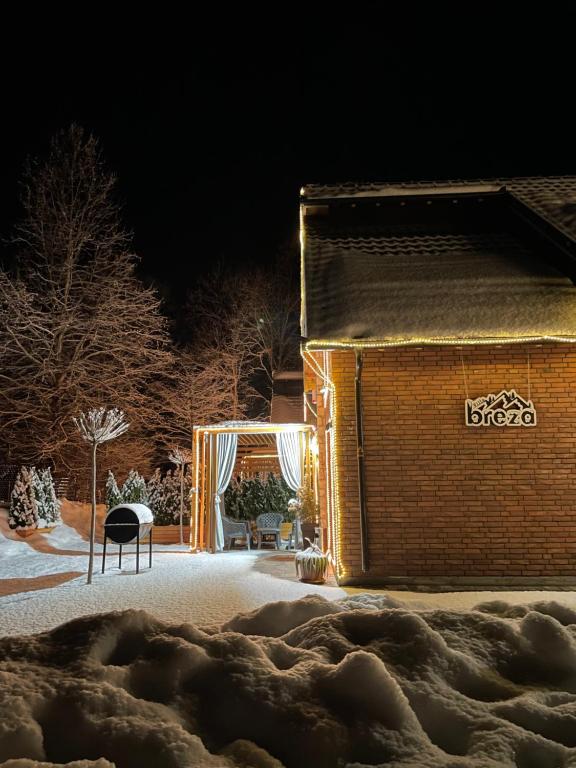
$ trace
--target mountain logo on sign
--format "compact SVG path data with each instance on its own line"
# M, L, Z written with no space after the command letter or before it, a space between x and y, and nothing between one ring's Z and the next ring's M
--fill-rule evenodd
M492 394L474 399L465 399L465 420L467 426L507 426L528 427L535 426L537 422L535 409L532 401L524 399L513 390L503 390L497 394Z

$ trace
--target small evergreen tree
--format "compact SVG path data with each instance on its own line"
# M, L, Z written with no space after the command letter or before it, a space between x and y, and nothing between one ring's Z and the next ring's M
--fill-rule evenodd
M122 503L139 503L146 504L147 500L146 483L144 479L136 470L131 469L123 485L121 493Z
M276 512L282 514L285 520L291 520L295 517L288 509L288 502L293 494L282 477L269 472L265 477L259 473L250 478L242 479L234 477L225 492L224 498L226 514L237 519L252 520L264 512Z
M113 472L109 469L107 478L105 492L107 509L109 510L123 502L123 499L115 478Z
M149 479L146 486L147 490L148 505L153 512L157 503L159 494L159 490L161 483L161 476L159 468L157 468Z
M44 504L43 517L46 521L48 525L58 525L62 523L61 512L61 504L57 497L54 482L52 477L51 470L48 468L41 471L39 476L43 487L43 500Z
M21 467L12 491L9 513L9 526L13 529L33 529L37 528L38 522L38 514L36 497L33 482L33 469L26 467Z
M233 477L224 494L224 500L225 514L230 517L238 520L245 519L243 514L241 497L242 485L240 478Z
M160 471L157 468L147 483L147 491L148 505L152 512L154 517L154 525L167 525L172 523L172 520L167 516L164 504L163 483Z
M287 485L283 477L270 472L262 485L264 485L264 493L266 501L266 511L278 513L284 515L284 519L288 520L288 502L292 495L292 492Z
M164 512L171 525L179 523L180 499L180 480L179 476L174 470L170 470L165 476L162 483L162 489Z
M49 524L46 516L47 510L44 485L35 467L30 467L31 481L36 503L37 527L47 527Z
M154 525L173 525L179 523L180 509L180 473L171 470L163 478L158 468L147 483L147 503L154 514ZM184 476L185 482L184 487L186 499L188 497L191 486L191 479L188 474ZM183 524L189 525L189 512L186 506L183 518Z

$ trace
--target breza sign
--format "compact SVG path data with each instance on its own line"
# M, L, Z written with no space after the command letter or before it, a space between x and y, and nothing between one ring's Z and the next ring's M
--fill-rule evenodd
M535 409L533 403L522 398L513 390L502 390L498 395L491 394L472 400L468 398L465 402L465 415L466 425L475 427L482 426L524 427L535 426L537 422Z

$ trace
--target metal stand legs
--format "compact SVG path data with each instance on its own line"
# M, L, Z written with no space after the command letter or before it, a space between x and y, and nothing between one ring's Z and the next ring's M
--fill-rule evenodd
M106 557L107 537L104 535L102 558L102 567L101 572L104 573L105 571ZM139 574L140 550L140 540L136 539L136 573ZM152 529L150 529L149 536L149 568L152 568ZM119 553L118 568L122 569L122 543L119 546Z

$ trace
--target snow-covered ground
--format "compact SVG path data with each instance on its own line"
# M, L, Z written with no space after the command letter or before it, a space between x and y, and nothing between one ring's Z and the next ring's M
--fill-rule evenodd
M154 545L152 570L148 570L146 545L141 548L141 573L136 576L134 546L125 549L121 571L117 566L117 547L109 546L106 573L100 574L102 545L96 545L97 555L93 585L87 586L85 582L88 549L86 511L69 507L64 518L70 523L57 527L50 535L35 535L32 539L8 538L0 531L0 594L12 592L0 599L0 635L31 633L51 629L66 621L88 614L133 608L143 609L166 622L221 623L240 612L252 610L269 602L296 599L308 594L319 594L334 601L359 590L343 590L334 585L316 586L302 584L295 579L293 564L284 553L239 551L214 555L189 553L187 547ZM467 610L481 602L499 600L515 605L554 600L576 608L576 592L464 592L429 594L386 590L387 595L417 609L444 608ZM65 583L53 580L59 576Z
M100 573L102 545L96 545L97 554L93 584L86 585L86 576L88 544L79 526L63 524L47 535L37 534L31 539L9 538L0 530L0 595L3 583L11 593L0 598L0 635L31 633L50 629L74 618L94 613L134 608L145 609L163 621L183 621L206 624L211 622L220 623L243 611L248 611L273 600L293 600L308 594L321 594L331 599L343 597L346 593L334 586L317 586L305 585L295 580L294 567L287 553L238 551L216 555L190 553L185 545L154 545L153 550L153 567L149 570L147 544L141 547L140 574L135 573L135 546L124 547L122 570L118 568L117 546L109 545L105 574ZM69 580L52 587L52 577L59 574ZM265 568L259 563L269 559L271 563ZM75 517L66 516L69 521L75 522Z
M337 603L315 595L295 602L271 604L225 623L220 630L163 622L140 610L81 618L43 635L0 638L0 760L5 768L45 764L11 761L11 757L63 764L84 758L94 761L76 766L131 768L358 768L384 765L399 768L565 768L576 765L576 611L551 603L511 608L499 602L470 612L436 610L416 611L383 596L354 596Z
M135 575L133 547L118 570L115 547L102 576L99 555L93 585L84 584L87 559L86 514L80 507L67 509L66 524L49 534L19 540L0 523L0 594L0 643L0 767L23 768L66 765L70 768L297 768L359 768L373 766L467 768L576 768L576 593L570 592L357 593L349 594L332 584L314 587L297 582L289 553L235 553L192 555L180 546L155 546L152 571L143 552L141 574Z

